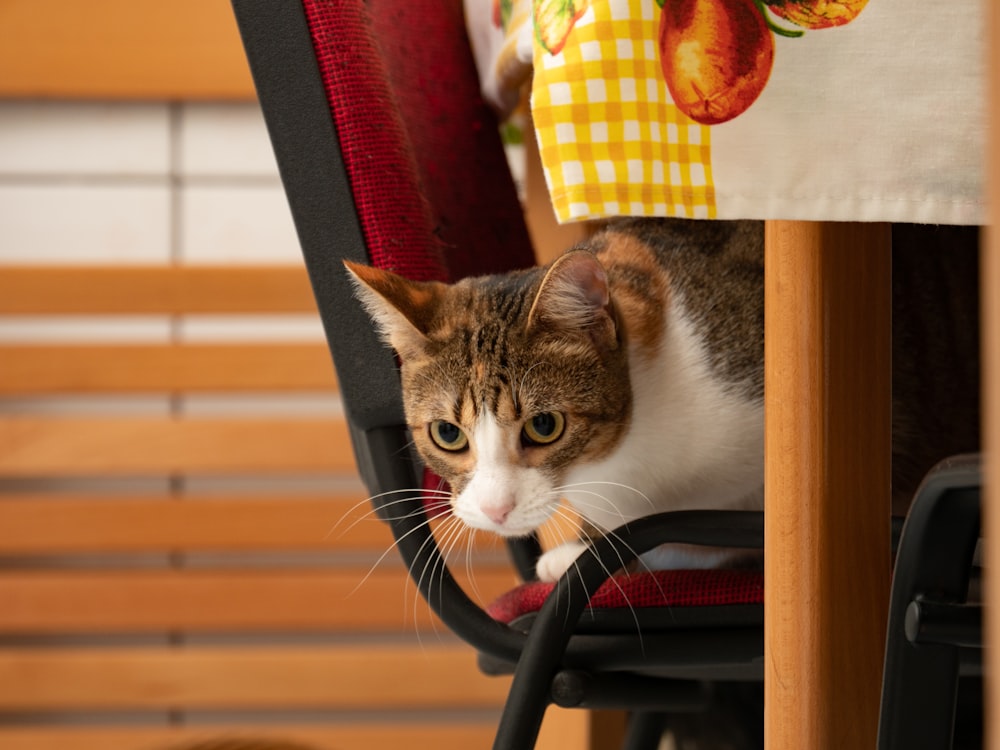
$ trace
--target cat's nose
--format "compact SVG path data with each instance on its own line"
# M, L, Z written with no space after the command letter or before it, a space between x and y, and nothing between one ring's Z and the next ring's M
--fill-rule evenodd
M502 525L506 520L514 508L513 502L509 501L494 503L481 503L481 509L485 516L498 525Z

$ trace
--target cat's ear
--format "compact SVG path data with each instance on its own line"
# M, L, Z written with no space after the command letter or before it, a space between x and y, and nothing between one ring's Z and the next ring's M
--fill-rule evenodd
M585 332L597 343L613 348L617 345L616 331L606 271L593 253L581 250L572 250L558 258L546 272L529 313L528 330L547 326L566 331Z
M356 295L377 326L383 338L404 360L420 353L426 346L430 321L439 301L443 285L436 282L413 282L393 273L347 261L343 262L354 284Z

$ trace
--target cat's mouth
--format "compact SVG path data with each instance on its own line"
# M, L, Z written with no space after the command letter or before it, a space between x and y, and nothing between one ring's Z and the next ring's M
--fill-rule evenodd
M533 534L552 516L556 506L543 503L530 502L526 503L505 502L501 503L491 502L473 501L468 497L460 497L453 503L453 512L456 517L469 527L476 530L489 532L505 538L523 538Z
M487 531L505 538L521 538L529 536L537 530L537 526L508 520L494 521L481 514L467 515L455 513L457 517L469 527L478 531Z

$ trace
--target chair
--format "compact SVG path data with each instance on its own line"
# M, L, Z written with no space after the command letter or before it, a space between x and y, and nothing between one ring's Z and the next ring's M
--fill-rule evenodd
M882 750L917 747L938 748L973 748L982 746L982 607L975 590L978 580L974 555L980 535L982 468L979 455L955 457L939 464L928 476L916 494L901 534L892 585L879 730L878 747Z
M421 502L422 470L409 451L395 360L379 341L367 317L354 300L341 261L345 259L391 269L415 279L454 279L529 265L534 257L499 139L497 123L481 101L459 3L417 0L404 4L356 0L276 4L265 0L232 0L338 374L358 465L423 596L449 628L479 651L481 666L490 673L515 672L494 748L532 748L547 704L632 710L627 748L656 747L672 712L684 714L718 704L712 696L745 685L758 689L763 671L762 578L760 571L721 571L643 574L606 583L608 569L620 567L622 557L668 541L760 548L764 531L761 513L676 513L644 519L597 543L577 569L552 588L529 582L485 612L455 581L432 537ZM514 544L511 551L523 578L530 580L539 543ZM751 710L748 747L760 746L759 710ZM681 590L695 595L666 601L659 594ZM582 614L595 591L594 606ZM626 602L641 591L641 602Z

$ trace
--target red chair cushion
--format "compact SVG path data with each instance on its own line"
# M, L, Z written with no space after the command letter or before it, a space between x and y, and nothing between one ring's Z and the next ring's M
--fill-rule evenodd
M595 593L588 606L592 608L608 609L662 607L696 607L763 603L764 571L739 569L711 569L707 570L670 570L630 574L618 574L606 581ZM499 622L509 623L522 616L538 611L556 585L552 583L531 582L520 586L502 595L487 608L488 613Z
M304 8L354 197L356 210L373 265L394 270L416 280L446 280L448 276L427 205L419 191L416 163L408 149L405 128L392 101L389 79L363 3L304 0Z
M534 259L523 216L500 142L496 119L483 102L467 37L460 0L409 0L404 4L382 0L302 0L371 263L415 280L454 280L470 275L496 272L533 265Z

